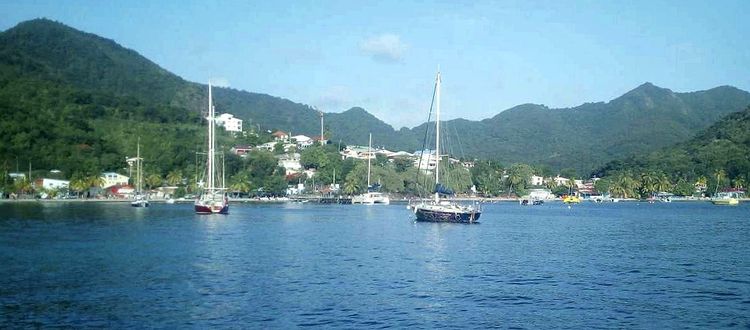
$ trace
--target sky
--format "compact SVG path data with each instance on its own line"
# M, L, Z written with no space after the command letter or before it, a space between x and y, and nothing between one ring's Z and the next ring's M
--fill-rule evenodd
M442 72L442 118L486 119L518 104L533 103L555 108L572 107L587 102L609 101L646 82L681 93L728 85L750 91L750 25L748 21L750 1L395 1L384 0L312 1L152 1L0 0L0 30L6 30L25 20L46 17L87 32L98 34L136 51L162 67L190 81L213 84L286 98L328 112L341 112L358 105L395 128L416 126L426 118L437 68Z

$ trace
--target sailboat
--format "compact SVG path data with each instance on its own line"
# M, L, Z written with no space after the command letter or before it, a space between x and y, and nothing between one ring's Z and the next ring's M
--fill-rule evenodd
M440 183L440 171L439 173L441 155L440 152L440 92L441 76L439 70L436 77L434 97L433 95L433 99L436 111L435 128L435 151L436 159L434 173L435 183L434 198L431 200L422 200L415 205L410 205L410 209L415 213L417 221L428 222L476 223L481 214L481 209L479 205L463 205L443 198L453 194L452 189Z
M206 173L206 184L199 196L197 198L194 205L195 212L199 214L228 214L229 210L228 199L226 190L222 179L221 186L217 186L216 179L217 175L215 139L215 126L214 107L212 101L212 88L209 81L208 88L208 115L206 118L208 122L207 128L208 136L207 145L208 145Z
M136 187L134 195L134 200L130 202L132 207L149 207L149 202L147 196L142 193L142 185L143 179L142 172L142 164L143 158L140 157L140 138L138 138L137 149L137 153L136 158L127 159L129 162L134 161L136 169L136 176L135 180L136 184Z
M368 158L367 187L368 191L363 194L352 197L352 204L361 204L372 205L379 204L388 205L390 201L389 197L381 192L373 191L377 189L371 184L371 170L372 148L372 134L369 135ZM379 183L376 187L380 187Z

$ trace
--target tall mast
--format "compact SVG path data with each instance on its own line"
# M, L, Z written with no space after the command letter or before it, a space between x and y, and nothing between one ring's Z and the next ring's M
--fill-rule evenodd
M208 122L208 141L207 170L208 174L207 183L207 189L211 191L214 187L214 127L213 120L214 114L214 110L212 100L212 86L209 80L208 87Z
M367 186L369 192L370 184L371 166L372 150L371 152L372 142L372 136L370 132L369 136L368 155L368 166L367 185Z
M436 156L435 177L435 181L437 185L439 182L439 173L440 151L440 92L441 78L440 71L438 71L436 79L436 91L435 95L436 99L436 139L435 148ZM435 194L435 199L437 202L439 198L439 194L437 191Z
M320 117L321 128L320 129L320 139L321 145L324 145L324 141L323 143L324 137L324 123L323 112L321 111L319 111Z
M138 137L137 148L136 166L137 176L136 181L137 179L137 185L136 189L138 194L142 193L141 192L142 181L141 168L140 147L140 137Z

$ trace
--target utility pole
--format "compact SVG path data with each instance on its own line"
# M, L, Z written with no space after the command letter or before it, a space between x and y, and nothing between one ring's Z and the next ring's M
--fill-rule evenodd
M323 113L322 111L318 111L320 116L320 121L321 125L320 132L320 139L321 145L324 145L324 120Z

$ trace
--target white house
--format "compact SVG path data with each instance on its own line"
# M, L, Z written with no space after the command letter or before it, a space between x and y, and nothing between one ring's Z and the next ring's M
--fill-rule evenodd
M299 173L303 170L300 160L300 154L296 153L290 155L286 154L278 156L278 166L285 168L285 174L288 175L295 173Z
M423 151L418 151L413 154L417 157L414 161L414 166L421 170L426 171L431 171L435 169L437 162L438 158L435 152L430 150Z
M269 142L256 146L256 149L261 150L273 151L275 146L277 142Z
M43 179L38 179L35 183L36 187L41 187L45 189L52 190L64 188L68 188L69 186L69 181L67 180L50 179L46 178L41 178Z
M540 176L532 175L530 179L530 185L535 186L540 186L544 185L544 178Z
M295 140L297 145L298 149L304 149L310 146L314 143L313 139L307 136L303 135L296 135L291 137L291 139Z
M562 177L560 177L559 175L554 178L553 179L556 185L559 186L567 186L570 179Z
M118 185L128 185L129 177L117 173L111 172L106 172L101 174L102 184L101 188L106 188Z
M242 132L242 120L234 117L232 114L225 113L220 115L216 119L216 123L219 125L224 127L225 131L234 132Z

